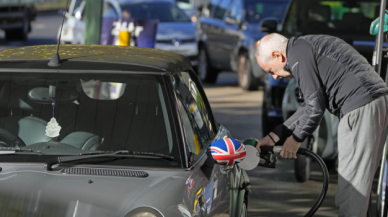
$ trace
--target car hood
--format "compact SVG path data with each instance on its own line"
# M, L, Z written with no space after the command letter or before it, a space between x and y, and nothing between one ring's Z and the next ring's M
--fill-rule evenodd
M195 36L195 24L191 22L182 22L166 23L162 23L162 22L158 24L157 36L157 40L162 40L183 39L193 39Z
M132 169L132 170L148 172L149 176L145 178L131 177L65 174L60 171L44 171L42 164L36 165L6 165L0 164L3 170L0 173L0 209L5 216L86 216L124 216L131 210L137 207L153 207L160 211L166 216L175 216L178 211L178 205L182 200L183 193L186 186L185 183L189 172L180 169L174 170L146 170Z

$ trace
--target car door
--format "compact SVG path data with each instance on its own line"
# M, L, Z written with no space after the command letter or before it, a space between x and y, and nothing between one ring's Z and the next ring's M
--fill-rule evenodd
M230 27L224 22L224 15L225 15L230 3L231 3L231 0L222 0L215 9L214 14L214 22L213 26L211 30L213 35L216 40L214 40L213 45L214 47L212 51L215 59L218 65L217 68L224 69L229 69L229 60L228 47L231 47L225 39L225 37L226 29Z
M224 21L225 30L223 36L223 52L225 56L225 57L222 58L226 61L226 64L231 64L232 60L236 61L232 59L234 55L232 54L237 51L236 50L238 46L239 41L242 36L240 25L242 21L243 17L243 4L242 0L232 0L232 1L225 15L225 18L231 18L237 22L235 23L228 23ZM232 68L231 65L230 68Z
M178 101L179 108L188 146L187 148L190 153L189 160L197 172L193 175L193 179L188 181L193 183L194 188L190 189L190 204L186 207L193 207L193 211L194 215L203 216L230 216L231 211L235 209L230 207L236 205L231 203L232 189L232 184L237 175L233 175L233 168L227 168L216 164L209 169L203 169L204 159L209 159L214 162L207 153L208 148L213 141L231 136L228 130L222 126L217 129L208 101L199 81L197 77L190 72L182 72L172 75L172 80ZM200 183L200 188L196 185Z
M214 29L216 28L216 20L214 17L214 12L218 5L222 0L210 0L209 4L207 6L204 10L203 13L205 17L200 19L200 28L202 32L203 36L202 37L204 38L206 42L207 50L210 60L213 66L217 61L216 54L214 51L216 48L216 44L215 44L218 39L216 34L215 33Z

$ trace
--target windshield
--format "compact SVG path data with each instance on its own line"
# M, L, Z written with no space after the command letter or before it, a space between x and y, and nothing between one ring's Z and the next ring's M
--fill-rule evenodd
M379 15L380 1L361 1L357 0L349 1L341 1L295 0L292 4L283 27L283 34L287 36L299 36L309 34L325 34L332 35L346 39L347 38L355 40L356 39L360 39L360 36L367 40L374 40L374 37L369 35L369 28L372 21Z
M152 3L141 3L125 4L121 5L122 11L125 18L149 19L156 19L160 22L191 22L189 19L175 4L167 2L154 2Z
M247 13L246 14L248 22L255 23L259 23L263 18L274 17L280 22L282 22L283 18L284 15L288 5L288 1L280 0L248 0L246 3L246 9Z
M40 154L27 152L16 152L12 157L13 161L25 161L24 157L31 159L40 155L53 158L53 155L77 155L99 151L110 151L125 150L145 152L152 152L172 156L176 159L180 159L175 139L172 120L170 116L171 109L167 101L165 88L161 76L149 75L107 74L25 73L1 73L0 78L0 147L14 147L24 149L40 150ZM148 166L181 166L177 161L173 164L164 165L156 156L140 156L138 162L148 161ZM136 165L136 158L126 160L122 159L120 165ZM3 161L7 155L1 155L0 149L0 157ZM43 162L48 159L40 157Z

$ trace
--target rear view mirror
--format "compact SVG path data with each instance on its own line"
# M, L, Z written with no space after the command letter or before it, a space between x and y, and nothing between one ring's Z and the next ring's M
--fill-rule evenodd
M265 18L261 21L260 26L261 31L264 32L270 33L278 31L277 30L277 28L278 22L276 18L269 17L271 18Z
M53 86L49 85L51 86L49 88L43 87L38 87L31 89L28 93L28 98L32 101L41 104L51 104L54 99L56 103L71 103L78 99L79 94L75 90L57 89Z
M224 18L224 22L231 25L238 25L239 23L236 18L229 15L226 15Z

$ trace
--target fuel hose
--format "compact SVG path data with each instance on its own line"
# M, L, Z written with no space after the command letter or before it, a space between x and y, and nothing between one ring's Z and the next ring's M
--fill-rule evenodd
M328 170L324 162L321 157L320 157L309 149L301 148L297 151L298 156L299 155L305 155L313 158L318 162L323 173L323 183L321 192L318 198L307 214L306 213L305 217L312 217L321 205L326 195L328 187L329 181L329 177ZM268 153L279 154L282 148L282 146L261 146L260 149L261 149L261 153Z

